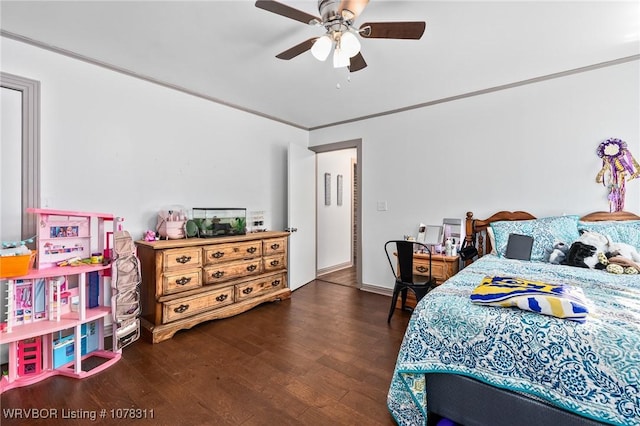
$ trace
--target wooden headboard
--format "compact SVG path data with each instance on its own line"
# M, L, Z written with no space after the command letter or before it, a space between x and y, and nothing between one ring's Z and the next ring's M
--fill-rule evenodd
M474 246L478 252L478 257L482 257L483 255L492 251L491 241L487 234L487 230L492 222L501 221L527 220L536 219L536 217L525 211L501 211L483 220L474 218L472 212L467 212L466 219L465 247ZM612 221L640 220L640 216L633 213L624 211L618 212L610 212L600 211L587 214L579 219L583 221L587 222ZM473 261L468 259L465 263L469 264Z

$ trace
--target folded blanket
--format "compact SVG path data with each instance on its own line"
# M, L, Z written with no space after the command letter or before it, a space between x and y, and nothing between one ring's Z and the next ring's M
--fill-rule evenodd
M589 312L588 303L581 289L563 284L552 284L518 278L508 277L486 276L472 292L471 301L475 304L505 307L516 307L525 310L584 323Z

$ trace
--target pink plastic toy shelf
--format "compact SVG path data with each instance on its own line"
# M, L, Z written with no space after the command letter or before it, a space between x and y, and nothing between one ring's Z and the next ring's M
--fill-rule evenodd
M7 368L3 368L0 384L0 393L12 388L32 384L55 375L83 378L104 370L119 360L121 352L104 349L104 321L113 311L105 303L103 277L106 272L111 270L111 265L91 264L76 266L56 266L61 262L73 257L82 258L90 257L93 243L102 252L105 248L105 222L113 222L112 229L119 225L112 214L43 209L27 209L27 212L38 215L37 256L36 269L31 269L26 275L0 279L0 284L7 287L7 301L0 301L7 304L6 318L1 318L0 344L8 344L9 361Z

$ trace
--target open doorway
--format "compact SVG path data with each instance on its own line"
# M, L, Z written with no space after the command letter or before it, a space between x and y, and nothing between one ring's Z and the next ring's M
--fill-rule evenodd
M309 148L316 152L317 194L316 212L317 222L316 240L317 244L317 280L359 288L361 287L361 197L361 139Z

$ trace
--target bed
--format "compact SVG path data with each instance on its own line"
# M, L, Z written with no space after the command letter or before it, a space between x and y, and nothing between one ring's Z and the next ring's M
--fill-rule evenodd
M477 249L476 261L468 260L464 269L431 292L418 303L411 317L398 356L387 399L387 407L399 425L436 425L442 417L464 425L594 425L599 424L640 425L640 275L614 274L605 271L548 263L543 255L558 239L570 244L579 234L579 229L587 229L608 235L615 241L629 243L640 250L640 216L626 212L599 212L580 217L570 215L537 219L529 213L502 211L484 220L475 219L472 213L467 213L465 246ZM552 283L561 283L581 288L590 305L587 320L583 323L513 308L479 306L470 302L470 294L485 276L518 277ZM504 258L505 239L509 232L533 235L535 241L530 262Z

